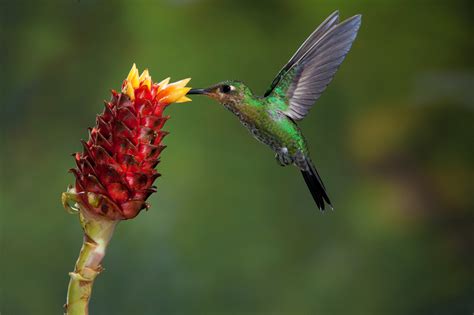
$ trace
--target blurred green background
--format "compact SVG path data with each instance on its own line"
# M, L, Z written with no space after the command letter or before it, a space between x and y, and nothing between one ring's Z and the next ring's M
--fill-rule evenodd
M75 165L70 153L81 149L79 140L85 137L111 88L119 89L133 62L141 69L148 67L154 79L192 77L191 86L201 87L226 79L242 79L257 92L262 94L277 72L306 37L330 13L339 8L342 18L363 13L363 24L355 44L333 82L301 125L309 142L311 151L336 210L319 213L297 169L277 167L272 151L255 141L231 114L212 101L195 96L192 103L172 105L166 112L173 117L164 128L171 132L159 167L158 192L150 198L152 209L119 225L104 262L105 271L96 281L91 306L92 314L471 314L474 310L474 124L473 1L255 1L179 0L157 1L79 1L1 1L1 199L0 314L61 314L67 284L83 239L77 217L67 214L60 205L60 194L74 178L66 171Z

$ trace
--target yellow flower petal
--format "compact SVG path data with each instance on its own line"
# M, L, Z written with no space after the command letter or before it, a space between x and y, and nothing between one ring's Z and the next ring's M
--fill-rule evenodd
M132 67L126 79L127 81L131 81L131 79L135 74L137 71L136 65L137 64L133 63Z
M145 69L140 76L139 81L140 81L140 85L144 85L148 87L149 91L151 89L151 85L152 81L151 80L151 75L150 77L148 69Z
M145 80L150 78L149 72L148 69L145 69L142 73L139 78L140 83L145 81Z
M191 78L187 78L179 81L177 81L171 84L168 85L170 86L175 86L181 88L185 87L187 83L191 80Z
M142 82L141 83L142 85L146 85L150 91L151 87L151 83L152 84L151 78L148 78L146 79Z
M134 101L135 97L134 89L130 81L127 81L127 85L125 87L125 93L129 96L132 101L133 99Z
M182 93L184 93L185 96L192 88L190 87L185 87L180 89Z
M158 82L159 89L158 87L158 92L159 92L167 87L168 84L170 80L170 77L167 78L163 80L159 83Z
M126 80L131 83L133 88L138 88L139 86L139 75L138 70L135 63L134 63L128 75Z
M175 103L181 103L188 102L192 101L192 99L185 96L182 96L182 97L175 101Z

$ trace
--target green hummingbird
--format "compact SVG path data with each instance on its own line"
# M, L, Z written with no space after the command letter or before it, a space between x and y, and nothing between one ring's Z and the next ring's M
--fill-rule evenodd
M321 210L325 210L325 203L332 207L324 185L311 159L306 140L296 122L303 119L331 81L349 51L356 36L361 23L361 15L356 15L339 23L339 14L337 10L329 16L304 42L283 68L279 72L268 89L263 96L256 95L241 81L225 81L204 89L192 89L187 94L202 94L216 100L238 117L241 122L257 140L269 146L276 154L276 160L281 166L294 165L299 168L317 206Z

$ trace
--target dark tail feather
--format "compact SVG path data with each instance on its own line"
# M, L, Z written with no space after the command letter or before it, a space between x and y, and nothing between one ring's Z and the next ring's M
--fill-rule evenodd
M332 208L331 203L327 194L323 183L317 171L310 161L308 161L309 171L301 170L303 177L310 191L317 206L321 211L325 211L325 202Z

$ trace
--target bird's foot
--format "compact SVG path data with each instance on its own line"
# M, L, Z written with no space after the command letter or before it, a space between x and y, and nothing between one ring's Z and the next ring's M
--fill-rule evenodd
M293 163L293 159L290 155L287 148L285 147L283 147L277 152L275 156L277 163L281 166L285 166L289 165Z

